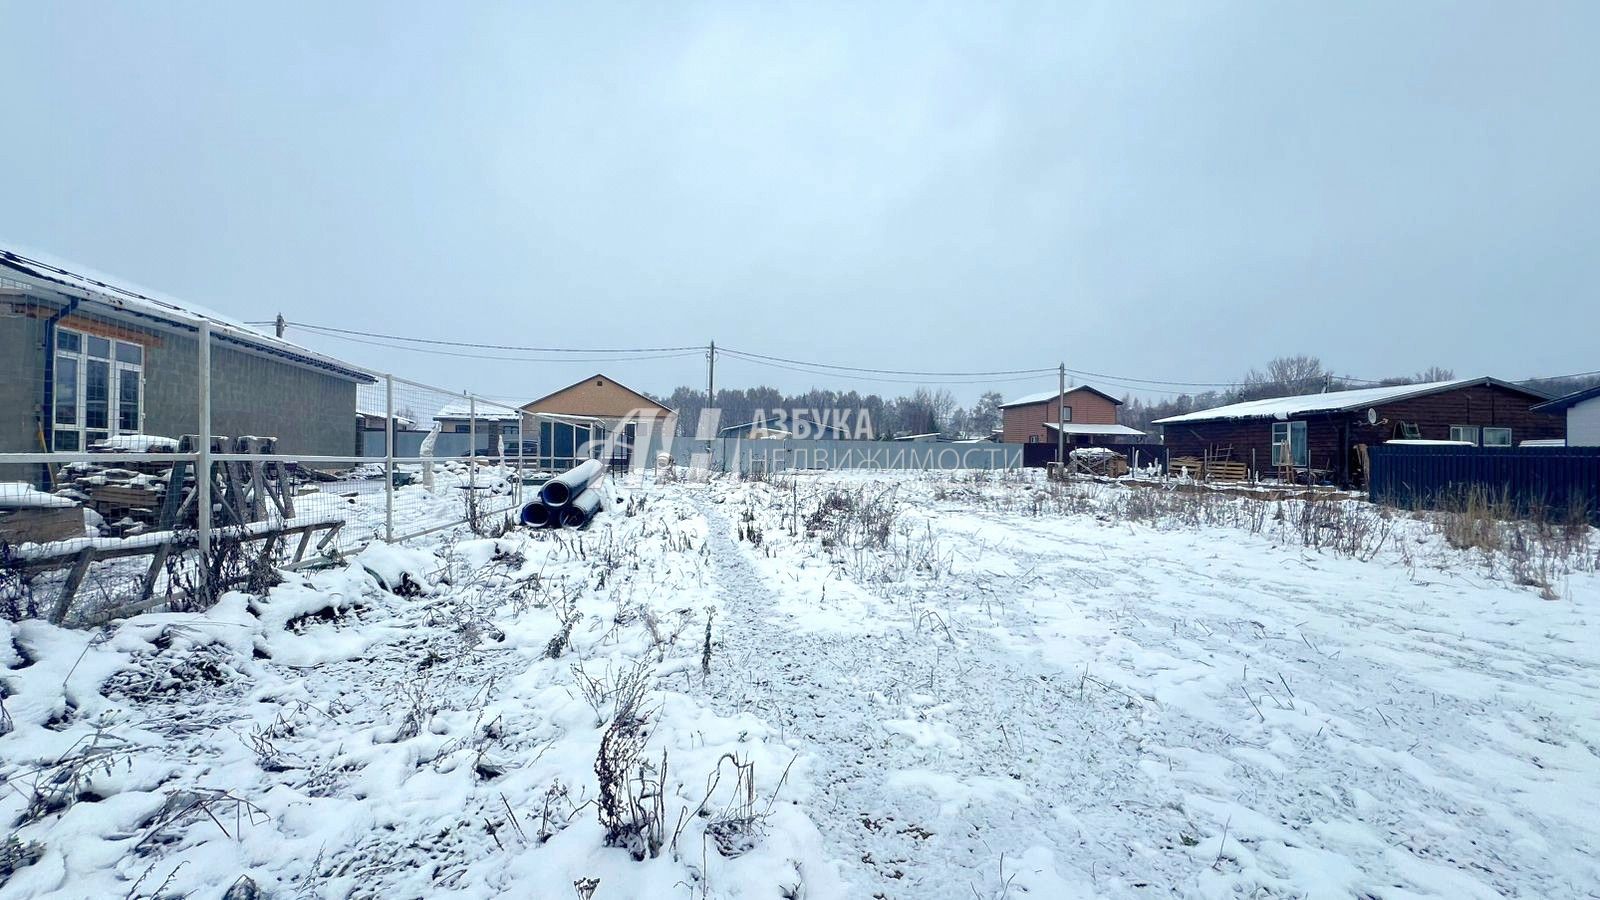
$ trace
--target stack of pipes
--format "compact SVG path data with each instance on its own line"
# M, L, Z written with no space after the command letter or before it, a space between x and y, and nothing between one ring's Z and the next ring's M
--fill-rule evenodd
M599 460L588 460L543 485L538 499L525 505L520 514L522 524L535 528L552 527L583 528L601 508L602 500L599 490L594 487L604 475L605 467Z

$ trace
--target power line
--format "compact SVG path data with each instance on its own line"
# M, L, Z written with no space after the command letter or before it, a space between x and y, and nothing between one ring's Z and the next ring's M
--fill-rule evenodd
M1019 376L991 378L955 379L932 379L928 378L912 379L853 373L846 373L860 380L878 383L926 384L980 384L1003 383L1035 380L1039 377L1037 373ZM807 374L840 377L842 373L825 371L777 362L773 362L763 358L757 358L719 348L719 354L726 352L733 358L753 364Z
M703 351L702 346L627 348L565 348L494 344L411 337L316 325L293 321L285 321L288 325L336 335L349 335L405 342L478 349L557 353L657 353L687 351ZM276 324L271 322L246 324Z
M694 356L704 352L699 347L686 352L644 353L640 355L625 355L585 358L509 356L459 352L404 345L378 340L371 340L323 330L318 327L303 325L298 326L321 336L329 337L354 343L427 354L458 358L498 361L552 363L580 363L672 359Z
M809 366L826 369L877 374L917 376L953 376L960 377L1034 375L1050 373L1056 371L1056 366L1034 369L959 372L953 371L926 371L883 369L837 365L777 357L724 347L721 351L755 359Z
M374 346L462 358L520 362L609 362L687 358L707 352L703 346L623 348L566 348L484 343L412 337L291 321L286 323L316 334ZM1020 382L1056 372L1058 367L979 371L904 370L846 365L788 358L719 346L718 352L754 364L812 375L851 375L873 382L912 384L975 384ZM1208 382L1153 379L1066 368L1073 375L1136 390L1174 394L1190 388L1236 388L1250 386L1246 381ZM405 345L416 344L474 349L567 354L591 353L609 355L590 358L538 358L462 353ZM1598 376L1599 371L1536 376L1520 379L1517 383ZM1386 381L1345 376L1332 376L1346 384L1381 385ZM245 323L252 325L274 325L274 321ZM406 344L385 343L398 340Z

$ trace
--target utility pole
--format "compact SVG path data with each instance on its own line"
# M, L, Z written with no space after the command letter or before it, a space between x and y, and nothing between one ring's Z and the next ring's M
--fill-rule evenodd
M715 343L713 339L709 344L708 353L708 384L706 408L710 409L715 406L714 379L716 352Z
M1064 400L1066 391L1066 378L1064 362L1059 366L1058 393L1058 428L1057 453L1058 475L1065 476L1065 438L1064 434L1065 416Z
M276 336L280 339L284 337L287 322L280 312L276 315L275 322L275 326Z

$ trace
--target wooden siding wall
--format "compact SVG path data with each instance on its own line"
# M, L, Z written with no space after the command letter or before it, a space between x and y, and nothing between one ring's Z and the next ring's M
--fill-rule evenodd
M1053 397L1048 400L1028 405L1007 408L1002 411L1003 442L1027 443L1030 436L1037 436L1039 442L1055 442L1054 431L1044 427L1046 423L1058 422L1058 399ZM1112 425L1117 424L1117 405L1092 392L1076 388L1067 391L1066 404L1072 410L1072 423Z
M1479 385L1377 406L1381 424L1368 426L1364 410L1347 413L1321 414L1294 417L1307 423L1308 458L1312 468L1343 472L1349 447L1359 444L1375 445L1399 437L1399 423L1418 424L1422 440L1449 440L1451 425L1510 427L1514 444L1524 440L1561 438L1566 435L1563 418L1529 410L1538 400L1501 387ZM1231 451L1231 459L1250 465L1253 459L1258 471L1270 471L1272 419L1247 419L1163 425L1164 441L1172 457ZM1348 444L1344 431L1348 426Z
M637 410L642 418L666 418L671 413L632 391L600 376L572 386L534 403L521 407L525 412L608 418L619 418Z

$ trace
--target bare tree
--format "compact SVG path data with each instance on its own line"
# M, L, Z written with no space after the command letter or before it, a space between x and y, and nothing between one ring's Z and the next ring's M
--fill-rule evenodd
M995 391L987 391L981 395L970 413L968 427L980 437L985 437L1001 426L1001 417L1000 404L1004 402L1002 393Z

